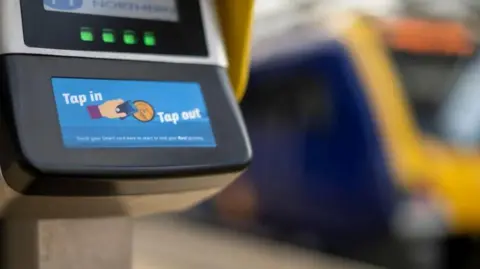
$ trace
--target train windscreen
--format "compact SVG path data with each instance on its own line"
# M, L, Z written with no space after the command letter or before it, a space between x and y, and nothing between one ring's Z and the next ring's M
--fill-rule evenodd
M246 96L242 104L242 110L247 123L251 129L256 128L264 129L270 127L274 129L304 130L314 128L323 128L330 122L331 110L331 106L325 84L322 79L317 76L312 76L305 72L298 72L285 76L276 77L264 76L261 81L257 82L250 86Z
M426 133L454 144L470 147L480 145L480 58L476 56L467 57L463 56L447 56L413 55L396 52L393 57L408 99L419 127Z
M427 133L438 136L443 136L441 125L441 115L443 110L443 106L447 103L455 87L462 75L467 70L470 60L466 57L446 55L422 55L403 52L393 52L393 59L404 90L413 111L414 116L420 128Z
M480 60L476 55L476 47L465 27L455 22L432 22L417 20L405 20L391 26L385 38L391 49L391 55L407 98L413 111L413 115L418 125L422 131L430 135L452 143L469 146L480 144L480 107L475 103L480 101Z

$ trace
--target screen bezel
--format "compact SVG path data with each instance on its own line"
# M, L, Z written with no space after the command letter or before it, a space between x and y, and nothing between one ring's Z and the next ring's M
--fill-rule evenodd
M251 156L246 130L234 97L229 85L225 69L213 66L138 62L51 57L45 56L12 56L17 60L8 61L7 68L10 74L16 74L9 81L10 95L16 133L19 149L27 164L44 173L86 175L95 175L99 173L115 175L167 174L200 170L217 170L229 167L247 166ZM200 84L209 113L211 125L217 142L217 148L143 148L127 149L123 148L107 149L69 149L64 147L60 127L57 116L57 110L51 81L51 77L87 78L121 80L176 81L195 82Z
M202 14L202 10L199 0L176 1L179 17L178 22L125 18L96 15L80 14L49 11L45 10L42 1L21 0L21 7L24 41L26 46L39 48L86 51L132 53L185 56L200 56L209 57L208 48ZM137 45L126 45L121 42L121 34L122 30L132 30L138 33L149 32L154 32L157 37L157 45L150 47L143 44L141 37ZM100 38L102 29L110 29L116 32L120 42L113 44L103 42ZM80 38L80 31L81 27L89 27L93 29L96 39L92 42L83 42Z

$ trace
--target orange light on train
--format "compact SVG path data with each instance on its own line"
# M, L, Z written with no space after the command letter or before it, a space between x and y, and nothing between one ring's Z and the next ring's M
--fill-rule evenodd
M432 21L416 19L401 19L384 22L382 25L385 31L387 42L392 49L400 51L406 51L412 53L436 54L470 55L474 53L475 48L469 32L463 25L457 22L449 21Z

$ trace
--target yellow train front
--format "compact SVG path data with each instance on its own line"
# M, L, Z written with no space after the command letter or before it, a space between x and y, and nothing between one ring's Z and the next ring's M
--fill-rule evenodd
M480 230L480 153L478 149L480 141L480 108L477 104L480 99L479 85L480 59L476 54L476 46L473 35L464 24L452 21L416 19L399 19L382 21L357 17L344 33L342 39L352 56L359 75L365 85L364 89L376 120L381 140L387 154L388 163L394 179L398 186L419 199L426 209L437 210L447 232L451 234L477 234ZM409 210L413 217L416 209L421 206L413 206Z

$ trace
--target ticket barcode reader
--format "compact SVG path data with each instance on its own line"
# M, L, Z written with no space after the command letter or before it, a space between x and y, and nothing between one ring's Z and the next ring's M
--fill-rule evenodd
M131 209L138 206L143 214L147 211L141 195L161 197L161 202L153 203L162 211L193 204L228 184L249 164L251 151L246 129L227 75L228 62L214 3L208 0L52 0L4 0L0 2L1 112L1 170L4 180L5 196L1 197L4 215L32 214L41 219L43 208L49 208L47 215L54 218L63 218L62 211L70 217L79 217L69 208L55 210L51 207L72 206L87 217L94 210L97 217L103 215L101 201L114 197L128 200L127 206L117 204L118 210Z

